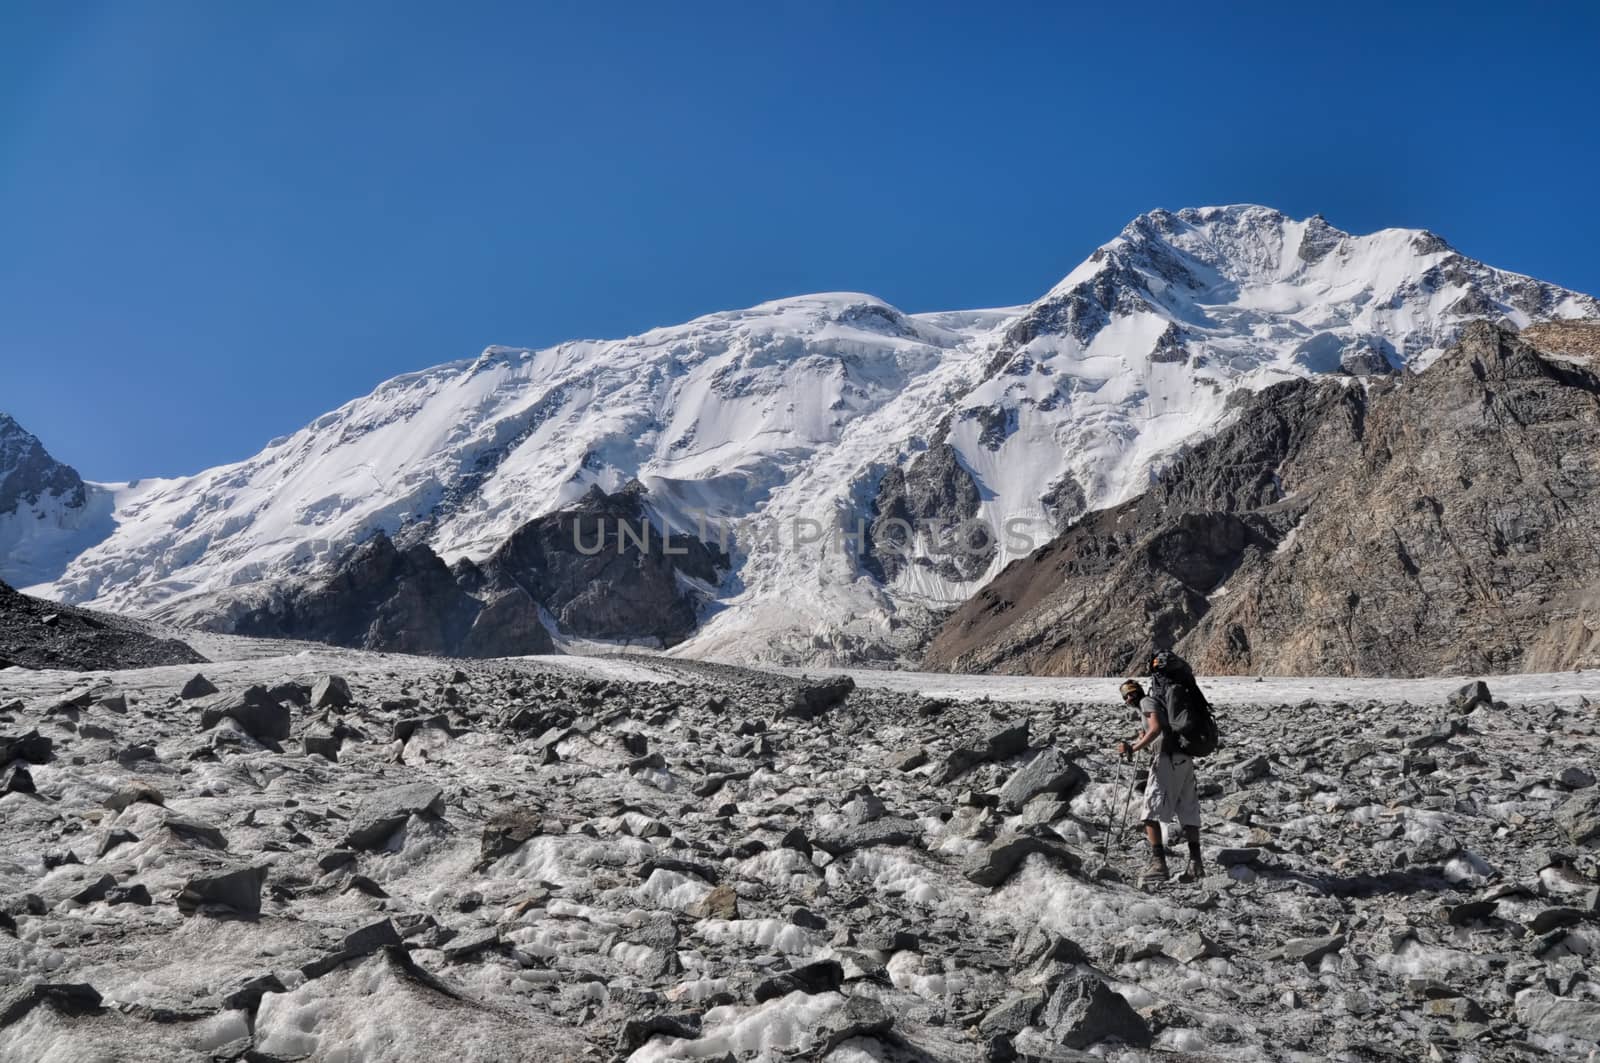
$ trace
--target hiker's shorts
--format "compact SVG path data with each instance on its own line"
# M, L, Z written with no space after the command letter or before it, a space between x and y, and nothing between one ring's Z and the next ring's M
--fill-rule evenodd
M1142 819L1147 822L1170 822L1174 820L1185 827L1202 825L1192 759L1182 753L1171 756L1157 755L1153 760L1148 776L1144 797Z

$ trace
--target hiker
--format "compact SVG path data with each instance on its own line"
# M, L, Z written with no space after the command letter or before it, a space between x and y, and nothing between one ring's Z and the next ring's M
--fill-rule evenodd
M1146 881L1166 882L1169 875L1163 838L1163 823L1175 820L1182 826L1189 850L1189 862L1179 879L1184 882L1197 881L1203 876L1200 836L1201 817L1192 758L1180 751L1163 747L1177 744L1164 741L1169 730L1166 706L1158 698L1150 696L1136 679L1128 679L1120 688L1124 702L1138 710L1144 729L1142 734L1116 745L1119 756L1131 760L1133 753L1150 748L1153 754L1142 805L1142 818L1153 858L1142 877Z

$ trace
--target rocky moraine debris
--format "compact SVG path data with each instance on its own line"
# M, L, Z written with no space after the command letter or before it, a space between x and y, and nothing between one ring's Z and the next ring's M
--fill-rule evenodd
M350 653L288 658L85 676L48 672L0 677L0 894L0 1058L279 1059L931 1059L1240 1058L1581 1058L1600 1050L1600 808L1593 774L1600 715L1588 704L1505 704L1472 687L1440 704L1306 701L1292 706L1222 706L1232 744L1203 764L1208 878L1146 891L1133 886L1144 852L1130 828L1098 859L1127 778L1105 751L1128 724L1108 703L929 701L873 687L679 663L616 667L613 680L534 661L453 663Z

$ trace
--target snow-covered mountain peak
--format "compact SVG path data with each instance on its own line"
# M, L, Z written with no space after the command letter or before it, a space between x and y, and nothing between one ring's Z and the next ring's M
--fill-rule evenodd
M1235 205L1151 212L1134 219L1038 301L1008 309L909 314L867 293L837 292L783 298L613 340L577 340L538 350L493 345L474 357L395 377L244 461L173 481L146 482L119 495L117 533L78 557L50 591L72 601L129 611L216 618L263 580L311 575L377 530L425 542L448 561L485 558L527 521L636 480L646 488L650 513L684 531L702 517L763 525L737 528L728 544L734 567L703 630L677 652L784 661L892 656L917 639L917 609L954 604L1080 513L1137 495L1180 447L1220 426L1234 392L1320 372L1358 376L1426 365L1474 318L1532 321L1600 317L1595 299L1480 264L1425 230L1389 229L1353 236L1318 216L1297 220L1264 206ZM941 526L977 520L998 533L1020 520L1025 533L958 563L892 565L861 554L858 531L891 511Z
M0 579L19 587L55 579L75 555L110 532L111 499L106 489L84 482L76 470L52 458L39 439L8 415L0 412Z

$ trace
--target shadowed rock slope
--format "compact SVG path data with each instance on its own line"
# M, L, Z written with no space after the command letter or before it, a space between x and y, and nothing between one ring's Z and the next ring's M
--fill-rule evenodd
M924 663L933 669L1049 674L1104 674L1125 672L1154 647L1175 646L1203 671L1221 674L1419 675L1471 671L1540 671L1592 666L1600 661L1600 388L1594 353L1597 325L1543 329L1524 335L1484 322L1467 328L1457 346L1420 374L1365 383L1296 381L1245 398L1230 427L1185 454L1148 493L1119 507L1091 513L1043 548L1015 563L953 614L931 643Z
M573 507L527 522L480 566L464 559L451 568L421 541L403 548L381 533L349 553L328 578L310 585L283 587L233 621L232 631L245 635L307 639L360 649L484 658L555 652L554 640L540 612L542 606L559 632L580 638L676 642L695 628L698 603L692 581L713 585L726 558L713 548L683 533L664 540L645 514L643 488L632 484L610 495L595 487Z
M183 642L151 634L139 622L62 605L20 593L0 581L0 669L14 665L32 669L90 670L144 667L202 662L207 660Z

